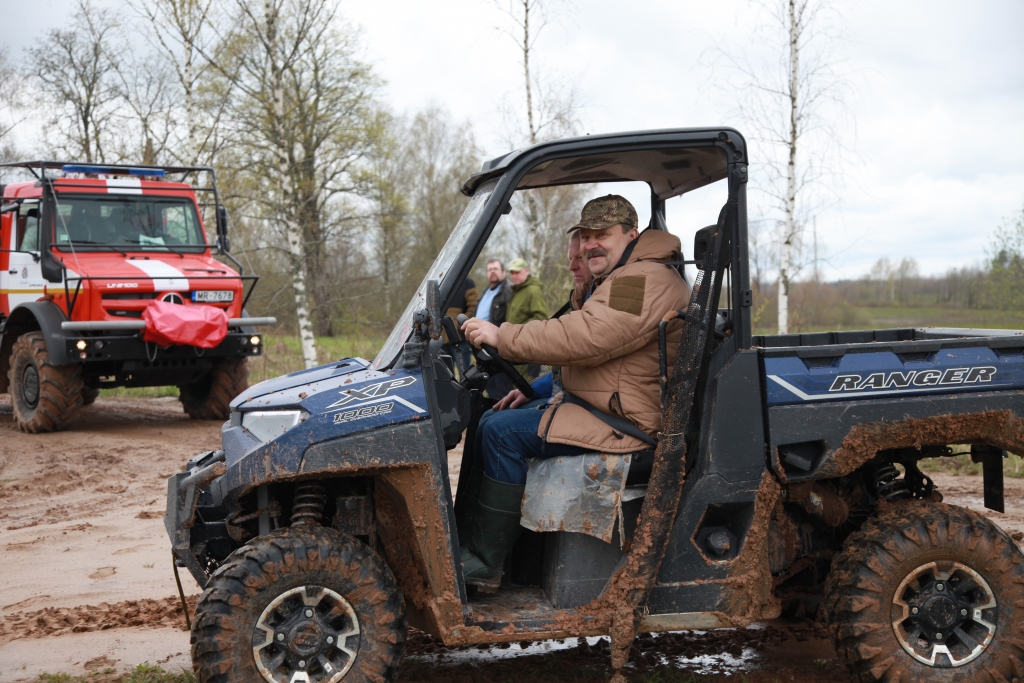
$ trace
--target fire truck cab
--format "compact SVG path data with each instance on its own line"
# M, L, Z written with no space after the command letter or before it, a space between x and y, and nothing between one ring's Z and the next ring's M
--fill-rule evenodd
M276 322L270 318L251 318L243 311L258 277L243 274L241 265L230 256L226 210L220 202L212 167L125 167L34 161L0 165L0 170L17 172L29 179L0 186L0 393L9 391L14 418L21 429L31 432L53 431L68 425L102 388L176 385L185 411L195 419L226 419L231 399L247 387L247 358L262 353L262 340L254 326ZM146 341L144 311L156 301L188 307L206 306L220 308L227 317L226 333L217 346L186 339L168 346ZM209 241L204 220L208 215L216 224L216 241ZM235 269L213 257L217 254L233 262Z

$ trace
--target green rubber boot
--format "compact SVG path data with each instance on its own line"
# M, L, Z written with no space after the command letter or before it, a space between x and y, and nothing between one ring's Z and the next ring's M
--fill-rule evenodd
M478 469L471 464L464 480L460 477L459 487L456 492L456 522L461 554L465 556L467 549L473 521L476 515L481 485L485 475L482 470Z
M501 581L505 556L515 543L522 529L520 525L522 497L526 486L501 483L483 474L476 514L471 524L467 551L462 556L464 577L467 584L476 586L483 592L493 592L497 590Z

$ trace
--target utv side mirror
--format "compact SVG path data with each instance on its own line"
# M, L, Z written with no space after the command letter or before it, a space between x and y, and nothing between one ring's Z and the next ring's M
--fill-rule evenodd
M216 228L219 248L224 252L230 252L230 239L228 236L228 217L226 207L218 204L216 212Z
M442 328L442 313L440 309L441 304L440 300L439 283L435 280L431 280L427 282L426 291L427 333L430 338L435 340L441 338Z

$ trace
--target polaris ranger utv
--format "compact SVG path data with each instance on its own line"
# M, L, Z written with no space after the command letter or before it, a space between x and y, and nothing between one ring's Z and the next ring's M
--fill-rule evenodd
M454 645L609 634L614 669L624 666L635 633L739 626L779 616L788 605L823 608L840 658L864 681L1007 681L1024 675L1024 555L1006 533L978 513L946 504L918 462L950 454L950 444L967 444L984 467L987 506L1002 508L1002 458L1006 450L1024 452L1024 337L1021 332L899 329L756 337L751 334L746 212L747 148L742 135L728 128L647 131L546 142L489 162L461 188L472 201L374 361L352 358L260 383L234 400L220 450L200 454L170 480L165 521L177 566L185 566L204 589L192 628L192 657L199 682L394 681L410 624ZM456 322L442 317L515 193L564 184L646 183L652 204L649 230L666 230L666 201L719 182L725 202L714 225L697 230L687 264L697 265L688 311L666 311L660 341L664 420L655 448L628 455L592 454L533 462L521 511L524 532L506 560L504 580L495 594L468 592L462 574L456 521L463 513L448 476L448 452L463 440L463 473L472 461L477 422L493 401L483 389L489 375L503 373L528 396L532 388L493 348L475 349L476 364L463 365ZM665 330L670 323L683 325L674 365L668 368Z
M15 421L24 432L44 432L62 429L75 418L82 406L94 402L100 388L178 385L185 412L197 419L227 419L230 401L247 386L247 357L261 354L262 342L254 327L272 320L248 318L243 310L258 277L240 274L243 269L229 254L226 209L220 204L214 169L203 167L123 167L35 161L0 164L1 169L29 174L34 180L0 185L0 393L9 392ZM217 346L199 348L196 337L185 334L184 343L159 345L143 339L143 313L154 301L222 309L227 316L227 333ZM203 222L204 207L216 215L217 244L209 245ZM238 266L238 272L212 257L211 246ZM243 292L243 282L251 282L248 293ZM201 204L196 196L210 198Z

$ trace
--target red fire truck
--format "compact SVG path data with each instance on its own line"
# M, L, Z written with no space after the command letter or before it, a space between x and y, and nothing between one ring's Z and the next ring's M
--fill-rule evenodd
M262 339L254 327L274 323L274 318L249 318L244 307L259 277L246 274L229 252L227 212L221 203L212 167L105 166L45 161L0 164L0 171L18 173L28 180L0 186L0 393L8 392L15 421L27 432L53 431L68 425L84 406L94 401L100 388L176 385L185 411L196 419L227 419L230 401L247 386L247 358L262 353ZM184 320L199 313L223 322L214 339L176 339L177 343L154 343L146 332L153 319L145 310L156 302L177 304ZM216 241L209 243L203 215L215 217ZM223 314L195 309L187 307L217 307ZM234 263L234 269L214 257L214 252Z

